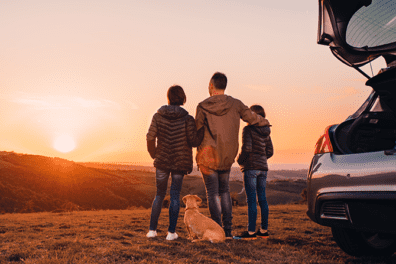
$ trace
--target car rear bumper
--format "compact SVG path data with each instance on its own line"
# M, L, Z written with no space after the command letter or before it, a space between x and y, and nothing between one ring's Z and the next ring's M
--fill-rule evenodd
M308 216L314 221L321 225L343 227L364 231L384 233L391 233L396 234L396 192L390 191L384 191L382 192L340 192L320 194L317 198L315 205L315 210L307 212Z
M332 153L318 154L313 157L307 179L307 189L308 209L307 214L313 221L326 226L340 226L363 230L384 231L396 233L396 156L387 156L384 151L376 152L343 155L339 155Z

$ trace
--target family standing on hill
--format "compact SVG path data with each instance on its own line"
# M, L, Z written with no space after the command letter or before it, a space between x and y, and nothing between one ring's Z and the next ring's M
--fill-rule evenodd
M268 168L267 159L273 155L273 148L270 136L270 125L261 106L253 105L250 109L239 100L224 94L227 83L227 77L222 73L216 72L209 81L209 97L197 105L195 120L182 106L187 100L183 89L179 86L170 87L167 94L168 104L161 107L153 117L147 136L147 147L156 167L156 180L157 192L153 202L152 207L149 230L147 237L152 238L157 236L156 229L164 198L166 194L168 179L171 175L169 218L169 226L166 240L177 240L178 236L175 231L180 207L180 193L184 176L192 171L193 165L192 147L197 147L196 161L205 183L208 204L211 218L223 228L227 239L232 237L232 202L230 194L229 182L230 170L238 152L238 139L240 119L248 123L243 132L243 140L242 151L238 157L238 161L244 174L244 181L248 206L248 230L234 239L254 239L258 237L268 237L268 206L265 193L266 180ZM257 216L256 194L261 210L261 228L255 233Z

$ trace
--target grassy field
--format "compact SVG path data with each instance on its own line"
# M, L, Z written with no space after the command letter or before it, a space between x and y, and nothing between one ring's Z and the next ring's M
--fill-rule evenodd
M165 241L167 231L168 215L167 209L163 209L159 222L158 237L153 239L148 239L144 236L148 230L149 209L84 211L65 213L54 213L6 214L0 215L0 263L137 263L320 263L396 263L396 255L389 259L356 258L348 256L340 250L332 239L330 229L316 224L309 220L305 213L306 205L295 204L291 205L276 205L270 206L270 238L251 241L229 240L220 244L212 244L208 242L192 243L186 239L187 235L183 221L184 209L181 209L177 230L180 238L175 241ZM233 207L233 235L245 230L247 223L247 207ZM208 215L208 208L200 208L203 214Z

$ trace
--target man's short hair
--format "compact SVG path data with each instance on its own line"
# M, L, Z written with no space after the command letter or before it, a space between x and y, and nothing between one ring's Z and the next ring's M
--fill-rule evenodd
M178 106L182 105L186 103L186 96L182 87L178 85L173 85L175 86L172 86L168 89L167 96L169 104L170 105L178 105Z
M217 89L225 90L227 85L227 79L226 75L220 72L217 72L212 76L211 81L214 87Z
M262 106L258 105L252 105L250 108L252 111L259 115L260 115L265 118L266 116L265 112Z

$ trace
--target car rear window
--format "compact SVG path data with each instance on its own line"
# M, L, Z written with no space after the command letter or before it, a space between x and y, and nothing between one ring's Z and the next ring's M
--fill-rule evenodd
M396 1L392 0L373 0L369 6L360 8L352 17L349 22L346 33L346 42L350 45L357 48L364 47L375 47L396 42Z

